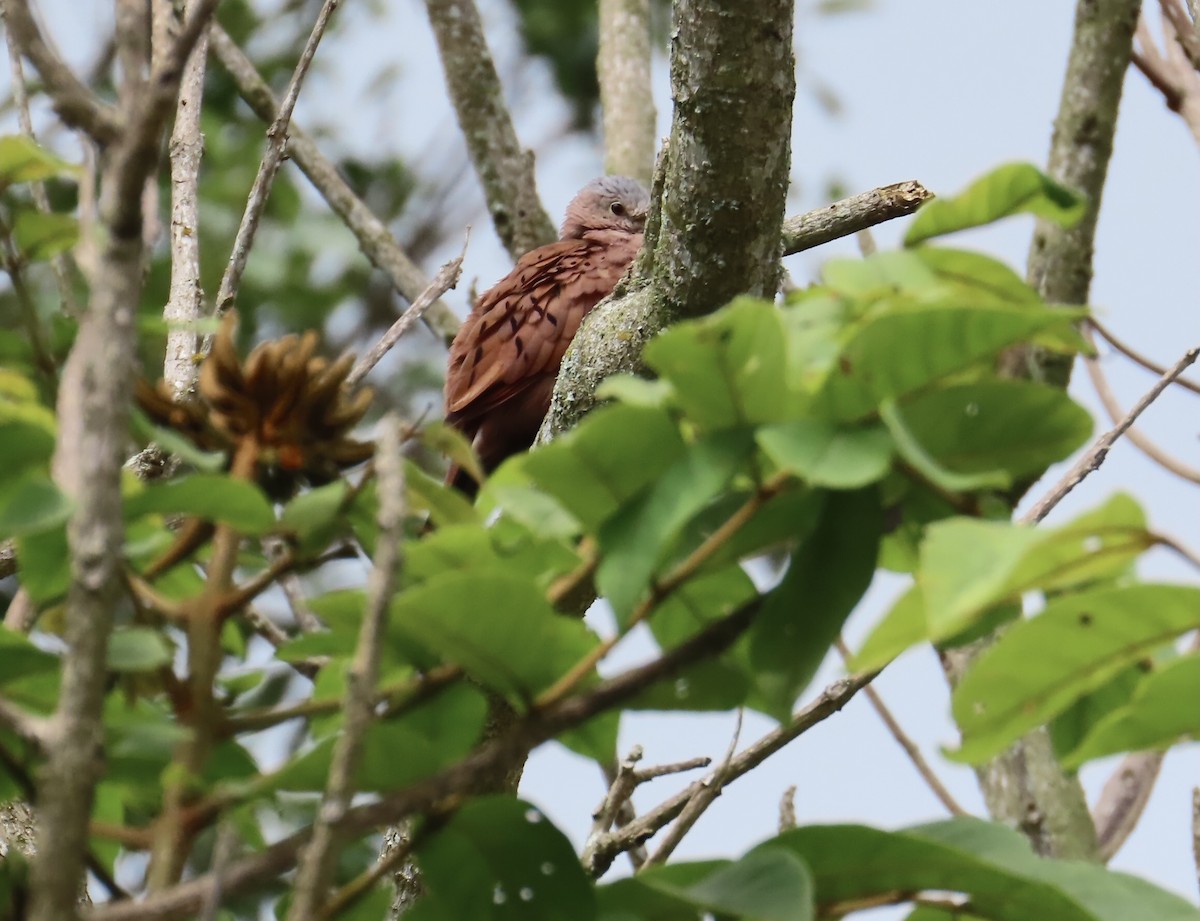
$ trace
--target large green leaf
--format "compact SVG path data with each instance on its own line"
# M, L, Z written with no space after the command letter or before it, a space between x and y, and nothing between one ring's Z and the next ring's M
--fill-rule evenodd
M596 638L579 620L556 613L541 592L529 579L497 572L483 572L468 579L454 573L437 576L403 593L393 601L389 629L397 643L417 643L447 661L457 663L481 683L508 697L516 705L526 704L596 645Z
M970 668L953 694L953 712L964 738L956 759L978 763L998 753L1027 731L1046 722L1076 700L1106 683L1124 668L1187 631L1200 627L1200 588L1146 584L1101 588L1053 598L1038 616L1011 626Z
M73 504L67 496L62 493L46 473L34 469L15 479L0 485L0 539L37 534L63 525L71 514Z
M255 484L223 475L209 474L195 474L172 482L147 486L129 497L125 503L125 514L129 521L150 513L169 515L186 515L229 524L241 532L250 535L265 533L275 525L275 517L271 503Z
M735 430L715 433L699 440L645 493L624 507L601 527L599 535L603 556L597 569L596 580L598 590L609 601L620 624L624 624L649 584L665 553L684 525L719 493L739 469L751 452L752 443L747 432Z
M710 317L674 325L647 344L644 351L645 363L673 385L673 401L682 407L689 419L708 430L785 419L789 409L789 393L783 385L787 341L779 311L771 302L743 296Z
M601 408L587 417L577 428L547 445L509 462L520 465L538 487L554 497L587 528L594 529L626 501L660 476L684 453L685 447L675 424L664 409L616 405Z
M0 624L0 698L40 712L47 712L53 709L56 701L59 673L61 664L59 658L38 648L25 636L7 628Z
M1034 589L1057 590L1120 574L1132 559L1154 544L1154 537L1146 529L1140 508L1127 496L1117 495L1101 506L1058 528L1046 529L1008 523L956 518L930 525L920 551L919 577L926 607L929 638L937 641L958 634L992 606L1005 604Z
M905 246L912 246L929 238L994 222L1010 215L1026 213L1051 220L1065 226L1072 224L1083 215L1086 205L1079 195L1063 186L1030 164L1014 163L999 167L974 182L958 196L934 198L920 209L910 225L905 237Z
M423 896L405 916L416 921L589 921L596 916L596 895L568 839L534 807L513 798L487 797L469 802L441 825L435 824L429 834L418 832L417 860L422 872Z
M935 389L904 403L902 410L906 428L941 466L957 473L969 474L1001 469L1012 477L1039 473L1051 463L1064 458L1087 440L1092 430L1091 416L1061 389L1029 381L990 380Z
M364 738L360 767L355 779L356 789L361 792L394 790L419 781L460 760L481 740L488 707L487 702L478 689L464 683L449 687L397 717L371 725ZM312 791L325 789L336 735L331 732L316 745L287 764L272 779L272 788L281 790Z
M13 237L25 259L31 262L44 261L74 246L79 240L79 226L77 220L70 215L35 211L21 211L16 217L13 228Z
M787 718L798 695L811 680L843 624L873 579L884 521L877 490L870 488L851 492L829 492L816 529L793 554L782 583L767 598L746 639L756 690L753 705L782 720Z
M14 419L0 421L0 475L7 479L15 476L27 467L47 465L54 449L54 430L32 422Z
M1015 830L974 819L956 819L896 832L850 825L804 827L787 832L763 846L786 847L805 861L813 875L818 907L897 892L962 893L969 897L971 915L991 921L1030 921L1037 918L1058 921L1129 921L1152 918L1156 921L1200 921L1200 909L1143 881L1093 864L1047 860L1033 855L1027 840Z
M1200 659L1200 655L1192 654L1169 663L1145 676L1137 686L1128 703L1112 710L1096 723L1078 747L1064 757L1064 764L1072 769L1088 760L1119 752L1165 748L1183 737L1200 738Z
M80 169L69 164L23 135L7 135L0 138L0 187L15 183L36 181L59 177L76 177Z
M816 405L831 419L854 421L870 415L884 400L901 398L939 379L989 359L1011 345L1057 327L1063 327L1082 316L1081 312L1042 306L1004 303L990 299L951 299L929 302L899 295L879 302L868 315L843 331L844 344L825 377ZM920 343L920 347L899 347L906 343Z
M712 622L751 602L759 592L741 567L734 564L690 580L656 608L649 622L652 633L661 648L671 649L694 635ZM628 704L631 709L667 710L727 710L744 703L750 686L750 666L744 649L736 647L716 660L705 661L684 670L672 681L653 685Z
M649 869L632 878L599 889L602 918L630 917L648 921L690 921L698 917L713 916L744 921L810 921L815 917L812 879L804 863L792 852L783 848L761 847L735 862L719 861L675 864Z
M844 428L813 418L804 418L757 429L756 439L763 451L777 466L794 474L812 486L839 489L856 489L877 481L889 471L892 455L892 443L886 430L878 426Z
M138 672L151 671L172 663L173 649L161 632L150 627L128 626L116 629L110 634L107 647L106 664L110 670L118 672Z

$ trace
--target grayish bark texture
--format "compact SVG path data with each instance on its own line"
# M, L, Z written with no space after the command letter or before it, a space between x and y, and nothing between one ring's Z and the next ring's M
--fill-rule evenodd
M1065 229L1045 220L1037 223L1027 265L1028 280L1049 303L1087 304L1093 269L1094 236L1115 131L1124 76L1128 67L1141 0L1078 0L1072 44L1047 166L1050 175L1083 194L1089 202L1084 216L1075 226ZM976 771L991 816L1022 829L1039 854L1061 858L1096 860L1100 858L1095 828L1079 779L1062 771L1055 759L1046 729L1031 733L998 758ZM1010 356L1007 371L1022 376L1032 376L1065 386L1070 374L1070 361L1021 350ZM960 674L972 655L952 657L951 678Z
M656 115L651 86L650 0L599 0L599 49L597 65L603 121L605 148L605 172L610 175L627 175L649 185L653 168L656 142Z
M612 373L638 370L644 343L676 319L704 316L742 293L773 296L779 280L780 236L790 160L791 115L795 86L792 41L794 10L792 0L765 0L751 7L736 0L681 0L676 4L671 46L671 78L674 109L672 132L651 194L652 214L643 251L628 281L590 313L565 357L549 414L539 437L543 441L568 429L594 405L595 387Z
M458 117L472 163L481 182L496 232L514 261L528 251L557 238L555 228L541 204L536 191L533 154L521 147L504 101L502 88L486 42L482 23L474 0L426 0L427 11L440 51L447 87Z

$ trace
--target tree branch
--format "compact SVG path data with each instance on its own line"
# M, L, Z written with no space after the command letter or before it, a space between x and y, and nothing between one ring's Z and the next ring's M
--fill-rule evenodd
M682 0L676 6L672 45L672 91L675 105L671 138L662 153L651 197L651 213L643 249L631 273L612 295L590 312L566 354L539 440L545 441L572 427L594 404L594 390L603 379L619 371L638 371L643 345L676 318L703 316L742 292L772 297L778 287L781 230L788 177L792 107L795 89L792 35L794 12L792 0L771 0L749 7L720 0Z
M1041 521L1071 490L1102 465L1111 447L1174 380L1200 356L1200 346L1189 350L1155 384L1114 427L1097 439L1072 466L1062 478L1020 518L1021 523L1036 523Z
M864 230L893 219L914 213L924 202L934 197L918 180L910 180L874 189L784 221L782 232L783 240L783 256L791 255Z
M283 99L267 131L267 146L251 189L236 236L228 264L221 280L216 303L216 312L221 314L233 307L253 241L275 177L283 158L291 118L302 84L332 15L340 0L325 0L287 85Z
M513 259L558 237L553 224L543 208L537 193L532 152L522 149L503 98L503 91L487 44L480 15L473 0L426 0L427 13L439 48L447 86L472 163L479 177L496 232Z
M297 125L290 126L287 153L356 238L363 253L374 266L388 276L396 290L409 302L415 301L430 283L400 246L389 230L356 194L310 138ZM279 103L253 64L220 26L214 24L210 33L210 44L220 63L234 80L243 99L261 120L271 124L279 110ZM439 299L426 312L424 318L427 326L448 344L459 327L459 320L447 305Z
M133 95L120 117L125 127L108 152L101 179L101 213L106 232L88 306L62 376L58 404L58 436L53 468L58 485L76 504L67 528L71 578L66 601L64 654L59 699L45 736L46 758L38 778L39 829L38 852L31 873L31 921L59 921L73 914L88 851L88 827L95 784L100 775L103 734L101 715L106 677L106 651L114 611L125 590L122 568L123 529L120 482L129 427L129 395L136 358L136 310L142 287L142 190L156 166L163 127L173 105L183 64L216 4L214 0L198 0L196 13L185 24L162 68L156 68L145 91ZM5 0L10 16L21 3Z
M597 62L605 148L605 173L630 176L648 185L653 171L656 139L656 115L651 86L650 0L599 0L599 48Z
M762 737L731 759L724 773L722 782L726 785L747 773L813 727L843 708L855 694L876 677L878 672L841 679L826 687L816 699L793 715L790 721ZM673 797L624 826L600 838L592 848L591 860L583 866L596 879L606 872L617 855L644 842L680 814L693 797L713 781L715 772L711 772Z
M393 414L383 418L374 462L379 482L378 543L367 587L367 602L354 656L347 671L342 729L334 747L325 794L312 829L312 837L301 858L288 915L289 921L305 921L316 916L326 898L333 876L340 838L336 827L350 807L355 791L355 777L361 762L364 740L373 718L383 635L389 606L403 562L400 546L403 534L405 492L401 424Z
M202 314L202 293L200 279L200 253L198 179L203 148L200 124L207 53L207 36L201 35L184 68L169 147L172 200L170 229L171 271L169 298L162 314L168 326L163 376L178 400L193 391L198 375L196 325ZM185 9L190 10L196 6L196 0L189 0Z
M1097 838L1101 861L1107 863L1116 854L1135 828L1148 802L1164 758L1163 752L1140 752L1127 755L1105 784L1093 810Z
M83 84L69 67L46 42L29 8L28 0L2 0L6 22L20 51L36 69L51 99L52 106L64 123L83 131L99 144L106 145L116 141L123 128L123 117L114 107L100 100Z

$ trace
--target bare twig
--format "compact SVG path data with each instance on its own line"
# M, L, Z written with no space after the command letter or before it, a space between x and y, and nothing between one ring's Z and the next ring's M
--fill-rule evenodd
M24 741L38 748L41 747L46 729L44 719L25 711L17 705L0 698L0 726Z
M1126 439L1152 460L1168 471L1195 484L1200 484L1200 469L1193 468L1172 456L1157 445L1135 428L1131 427L1125 433ZM1085 367L1091 382L1112 423L1117 423L1124 417L1124 411L1097 360L1090 357L1085 357Z
M267 131L267 147L255 178L238 230L229 262L223 275L217 295L216 310L219 315L233 306L258 225L275 177L283 158L291 118L302 84L331 17L338 6L339 0L325 0L292 74L277 112Z
M1140 752L1127 755L1106 782L1093 809L1098 844L1102 861L1107 862L1116 854L1135 828L1148 802L1163 761L1163 752Z
M208 895L204 902L198 921L216 921L222 900L222 879L225 871L234 855L238 841L236 827L228 820L222 820L217 827L212 859L211 884Z
M588 841L605 833L612 827L623 804L629 800L638 783L635 774L636 766L643 756L643 747L636 744L617 766L603 801L593 814L594 821ZM586 864L588 857L588 846L585 845L582 858Z
M1192 799L1192 819L1191 823L1193 858L1197 876L1197 883L1200 887L1200 787L1193 788Z
M460 254L442 266L431 282L411 304L408 310L398 318L375 345L359 361L347 377L345 386L352 387L358 384L395 345L403 335L413 327L446 291L455 287L461 276L462 266L470 236L469 227Z
M1018 520L1026 524L1040 522L1071 490L1102 465L1111 447L1174 380L1200 356L1200 347L1189 349L1156 383L1113 428L1098 438L1061 479Z
M781 834L795 828L797 824L795 805L795 797L797 789L796 785L790 785L783 793L780 800L778 829Z
M409 301L414 301L430 284L421 271L404 252L388 229L355 193L339 173L335 165L323 155L312 140L294 123L290 128L287 150L290 159L296 163L357 240L364 254L374 266L388 276L397 291ZM276 119L280 104L253 64L219 25L213 25L210 36L211 46L221 64L234 80L242 97L259 118L269 123ZM460 326L457 317L445 303L438 301L425 312L425 320L430 329L447 343Z
M919 181L910 180L874 189L785 220L782 229L783 255L792 255L914 212L926 201L934 197Z
M957 816L969 815L957 802L938 777L915 743L902 728L876 689L868 684L863 690L868 700L895 740L905 752L921 777L936 797L951 814ZM835 645L844 662L849 662L853 654L839 635Z
M171 220L170 227L171 273L169 296L163 315L168 327L163 376L178 399L192 392L199 371L196 359L198 342L196 325L201 315L201 304L198 178L203 149L200 124L207 53L207 35L202 35L184 67L174 124L169 144L171 183ZM185 10L194 7L196 0L190 0Z
M654 164L656 133L656 114L651 88L650 0L599 0L599 48L597 60L605 149L605 173L631 176L649 186Z
M739 708L737 712L735 728L725 756L719 766L706 777L685 806L653 854L648 857L643 866L663 865L696 822L721 793L728 777L742 729L744 710Z
M1115 336L1112 332L1093 317L1088 317L1087 324L1107 342L1110 346L1142 367L1161 376L1167 372L1167 368L1160 363L1154 361ZM1200 395L1200 385L1186 377L1182 376L1175 379L1175 384L1196 394Z
M856 693L873 679L877 673L841 679L828 686L814 701L793 715L792 719L748 746L731 760L721 782L726 785L750 771L813 727L843 708ZM583 864L591 876L599 878L608 870L616 856L645 841L680 814L686 806L714 776L710 774L625 826L602 837L594 846L590 861Z
M521 147L511 120L474 0L426 0L427 13L439 48L447 86L473 165L478 175L497 234L514 261L523 254L558 237L553 224L543 208L537 193L533 154Z
M21 55L16 45L15 37L10 29L4 28L10 64L13 98L17 110L18 120L22 133L32 141L37 141L32 122ZM72 264L69 254L61 253L54 256L51 261L62 306L69 315L77 317L80 308L71 284ZM36 180L29 184L35 207L42 213L49 213L51 209L44 182ZM4 15L4 9L0 6L0 21Z
M366 734L373 717L376 685L388 609L402 562L401 543L405 513L401 423L393 414L382 419L375 464L379 482L379 537L373 567L368 580L366 608L353 659L347 674L342 730L335 743L325 794L312 829L312 837L301 858L288 918L297 921L313 918L325 902L334 871L339 835L337 828L351 804Z
M1132 56L1132 63L1162 95L1168 109L1178 114L1185 122L1197 143L1200 143L1200 76L1192 56L1200 46L1190 25L1186 21L1186 14L1170 0L1162 0L1164 44L1162 51L1157 46L1144 15L1139 20L1136 34L1137 43ZM1176 21L1182 15L1183 22Z
M122 116L116 109L100 100L78 78L70 68L47 43L31 13L27 0L2 0L7 28L11 31L17 46L38 72L49 95L55 111L66 124L81 129L102 145L115 141L122 129Z

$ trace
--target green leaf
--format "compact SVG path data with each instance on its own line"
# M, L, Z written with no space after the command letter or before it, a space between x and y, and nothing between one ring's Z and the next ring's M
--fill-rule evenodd
M837 489L856 489L881 479L891 467L892 443L886 430L878 426L855 428L840 428L818 419L806 418L760 428L755 437L764 452L778 467L789 471L813 486Z
M35 211L21 211L16 216L13 228L13 237L24 257L31 262L44 261L73 247L79 240L79 228L77 220L70 215Z
M550 443L507 463L520 465L537 487L553 496L587 529L593 530L629 499L660 476L684 453L685 447L674 422L664 409L621 405L603 407L592 413L575 429Z
M472 504L457 490L430 476L409 460L405 460L405 479L407 504L410 511L428 512L432 522L439 527L459 523L478 523L481 517ZM360 495L361 500L373 499L375 493Z
M787 718L798 695L808 684L843 625L874 576L884 520L877 491L871 488L852 492L829 492L816 529L793 554L786 574L780 586L770 593L746 638L758 700L752 704L780 720Z
M0 538L21 537L46 531L63 525L72 513L73 505L69 498L60 491L47 474L39 470L31 470L22 477L0 487Z
M726 616L754 599L759 593L740 565L734 564L716 571L702 574L688 581L657 607L648 624L660 648L668 650L687 640L715 620ZM701 711L708 710L728 710L744 703L751 684L751 668L744 650L734 648L717 659L703 662L681 671L672 681L656 683L637 696L628 706L632 709Z
M1034 855L1027 840L1017 830L965 817L891 833L854 825L806 827L783 833L768 845L789 848L807 863L813 877L819 905L862 899L885 893L930 890L966 894L973 914L991 921L1030 921L1037 918L1058 921L1129 921L1152 918L1156 921L1200 921L1200 911L1183 900L1138 879L1091 864L1044 859Z
M1115 753L1166 748L1182 737L1200 738L1200 709L1195 702L1200 701L1200 656L1193 654L1181 658L1153 671L1142 679L1125 705L1114 709L1096 723L1078 747L1064 757L1064 767L1075 768L1092 759Z
M782 386L787 341L778 309L771 302L742 296L712 316L673 325L646 345L643 356L647 364L674 387L673 399L692 421L709 430L739 425L778 421L788 416L789 394Z
M125 514L128 521L146 514L185 515L229 524L246 535L257 535L269 531L275 524L275 515L271 503L256 484L222 475L208 474L194 474L182 479L159 485L151 485L132 495L125 501Z
M861 673L871 672L880 669L901 653L925 639L927 635L927 628L924 602L919 585L914 584L904 592L864 642L861 648L848 665L854 672Z
M662 407L668 402L674 393L674 388L670 381L662 379L649 380L630 374L615 374L605 379L596 389L596 399L605 401L613 400L626 404L654 408Z
M723 431L705 437L689 447L687 451L645 494L623 508L600 528L599 539L603 554L596 573L597 589L610 603L619 624L623 627L651 580L666 552L685 524L722 490L750 454L752 446L748 435L741 431Z
M150 671L170 664L173 658L173 649L160 632L152 628L131 626L116 629L110 635L108 640L106 664L109 670L120 672L139 672Z
M16 183L37 181L58 177L76 178L80 169L69 164L43 148L24 135L7 135L0 138L0 187Z
M360 792L380 792L402 788L428 777L461 759L480 741L488 708L487 702L479 690L464 683L445 688L433 697L394 718L372 724L364 737L362 756L354 788ZM284 766L272 779L272 789L292 791L325 790L336 733L331 732L316 745Z
M13 477L27 467L33 466L46 467L54 450L54 435L53 428L48 430L43 426L29 422L17 420L0 421L0 470L6 478Z
M293 498L285 507L278 521L277 530L290 535L297 540L310 552L320 551L341 528L345 505L351 486L344 480L336 480L328 484L309 490Z
M1025 213L1053 221L1063 226L1069 226L1082 218L1087 203L1081 196L1058 183L1030 164L1014 163L999 167L977 180L957 196L932 199L921 208L910 225L905 237L905 246L912 246L929 238L991 223L1011 215Z
M1054 754L1059 760L1078 747L1099 722L1114 711L1128 704L1139 682L1151 668L1149 661L1142 660L1124 669L1109 681L1094 691L1078 699L1052 721L1048 727Z
M992 299L1013 304L1042 305L1042 299L1030 285L1008 265L982 253L940 247L918 247L909 253L931 269L945 290L977 302L981 299Z
M62 597L66 592L70 582L70 555L65 528L60 526L48 530L27 534L17 538L18 558L20 562L20 583L32 600L40 605Z
M6 700L39 712L50 712L56 703L59 672L61 664L59 658L38 648L26 636L0 625L0 697Z
M844 344L828 367L816 404L831 420L855 421L872 414L884 400L901 398L951 374L991 360L1004 349L1050 329L1064 327L1086 315L1083 311L998 302L993 298L966 299L959 297L929 302L898 295L879 302L866 317L845 328L841 334ZM896 347L903 343L921 343L919 348Z
M925 479L936 486L949 492L964 492L989 489L1004 489L1011 484L1011 477L1003 470L989 469L975 473L959 473L948 470L929 454L908 426L895 402L889 398L883 401L879 408L879 414L895 444L898 454Z
M992 607L1014 601L1025 591L1062 589L1119 575L1133 558L1156 542L1145 528L1142 512L1130 497L1119 494L1100 507L1059 528L1037 529L1023 525L956 518L930 524L921 547L918 576L924 594L929 638L936 642L956 635Z
M467 580L455 572L438 576L399 595L392 604L391 630L401 644L415 642L448 661L459 664L478 681L504 695L519 707L541 692L596 645L595 637L579 620L556 613L540 590L527 579L503 573L483 572Z
M596 916L595 893L568 839L535 808L516 799L493 796L470 801L428 836L418 833L417 861L421 869L425 893L405 917L417 921L590 921Z
M441 421L434 421L423 426L419 433L420 442L432 452L444 455L454 464L467 471L480 484L486 479L486 475L470 441L457 429Z
M790 850L765 846L753 850L737 862L720 864L697 880L693 880L695 866L679 865L656 868L638 875L637 882L692 907L693 912L702 914L708 912L745 921L811 921L815 917L813 883L806 865Z
M952 709L963 736L963 745L953 757L976 764L1000 752L1018 737L1066 709L1074 701L1104 684L1126 667L1185 632L1200 627L1200 588L1144 584L1103 588L1053 598L1039 616L1014 624L972 665L953 694Z
M1090 414L1075 402L1063 390L1030 381L992 380L935 389L906 402L902 410L906 429L941 467L960 474L973 474L1000 469L1013 477L1040 473L1050 464L1066 457L1087 440L1093 430Z

